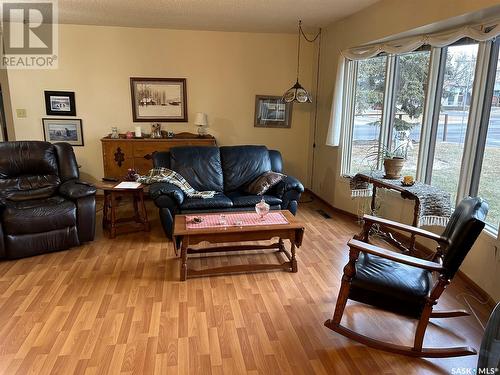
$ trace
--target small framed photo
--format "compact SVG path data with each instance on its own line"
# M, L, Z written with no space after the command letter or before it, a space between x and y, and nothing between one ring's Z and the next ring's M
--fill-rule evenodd
M187 109L186 78L142 78L130 77L133 120L135 122L188 122Z
M84 142L82 128L82 123L81 119L65 119L43 118L42 121L45 141L52 142L66 142L74 146L83 146Z
M47 115L64 116L76 116L75 94L74 92L60 91L45 91L45 99L46 113Z
M255 118L254 125L255 127L276 128L291 128L292 108L292 103L285 103L281 96L273 96L257 95L255 102Z

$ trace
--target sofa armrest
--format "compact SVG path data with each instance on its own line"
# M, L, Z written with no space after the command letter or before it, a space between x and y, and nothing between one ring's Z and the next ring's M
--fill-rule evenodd
M88 242L93 240L95 236L96 208L96 202L95 195L89 195L84 197L79 198L75 201L77 208L77 224L78 236L80 243Z
M76 200L85 197L95 195L96 191L96 187L89 183L83 181L77 180L71 180L66 182L65 182L59 186L59 194L63 195L63 196L72 200Z
M303 193L304 191L304 187L300 181L294 177L290 176L287 176L287 177L278 183L275 187L275 191L277 196L281 198L289 191L293 191L299 194L299 195Z
M281 209L288 210L294 215L296 214L299 200L301 195L304 191L304 188L301 182L295 178L291 176L287 176L284 180L281 181L275 186L272 189L268 194L271 194L276 196L282 200Z
M175 185L167 182L161 182L159 183L154 183L150 185L149 189L149 193L152 199L155 200L162 196L167 196L171 198L176 204L180 206L183 202L185 197L181 189Z

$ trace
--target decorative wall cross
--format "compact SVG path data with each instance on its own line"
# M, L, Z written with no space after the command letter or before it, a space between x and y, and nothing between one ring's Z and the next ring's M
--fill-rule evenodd
M123 162L125 161L124 153L122 151L120 147L119 146L114 154L114 159L118 166L121 167Z

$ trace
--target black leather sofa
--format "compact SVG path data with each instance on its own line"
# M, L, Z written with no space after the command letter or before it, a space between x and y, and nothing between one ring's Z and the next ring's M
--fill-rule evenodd
M94 239L95 231L95 187L79 180L79 172L72 146L67 143L52 143L37 141L21 141L17 142L0 142L0 258L13 259L66 249Z
M277 151L268 149L264 146L228 146L224 147L176 147L167 152L156 152L153 156L154 167L165 167L180 173L197 191L212 190L217 192L216 197L209 199L187 198L180 188L169 183L155 183L150 186L150 194L159 210L160 218L165 232L168 238L172 238L174 216L178 213L189 213L223 211L238 211L253 210L255 205L264 197L265 201L274 209L286 209L296 215L299 198L304 189L303 184L293 177L288 176L262 196L246 194L243 190L247 185L260 175L270 170L281 173L283 165L281 154Z

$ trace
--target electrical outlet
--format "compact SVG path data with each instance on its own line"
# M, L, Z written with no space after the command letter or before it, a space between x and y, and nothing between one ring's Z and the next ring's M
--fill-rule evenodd
M27 117L27 113L26 109L16 109L16 114L17 118L25 118Z

